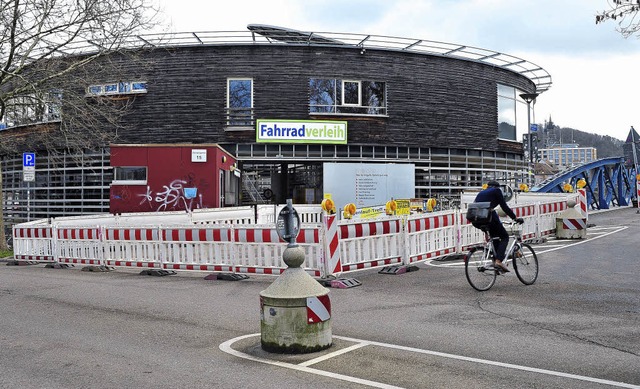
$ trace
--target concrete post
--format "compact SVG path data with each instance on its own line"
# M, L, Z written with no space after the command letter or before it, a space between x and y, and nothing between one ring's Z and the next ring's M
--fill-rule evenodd
M304 261L304 250L295 243L297 232L292 217L297 214L291 205L291 200L287 200L288 212L282 212L279 216L279 222L288 216L288 220L283 221L285 231L280 237L290 242L283 254L283 260L288 267L269 287L260 293L261 315L261 345L262 349L269 352L286 353L307 353L323 350L332 346L331 319L331 312L329 295L329 290L311 277L301 266Z
M567 202L568 208L556 218L556 239L581 239L586 238L587 228L586 217L574 208L576 204L576 200L570 200Z

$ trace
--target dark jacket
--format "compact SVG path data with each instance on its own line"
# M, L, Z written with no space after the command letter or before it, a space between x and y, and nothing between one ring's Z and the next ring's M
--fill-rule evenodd
M494 187L488 187L488 188L479 192L475 199L475 202L490 202L492 210L499 205L505 213L508 216L512 219L516 220L516 215L507 204L505 200L502 192L500 188ZM495 213L494 218L498 218L497 212Z

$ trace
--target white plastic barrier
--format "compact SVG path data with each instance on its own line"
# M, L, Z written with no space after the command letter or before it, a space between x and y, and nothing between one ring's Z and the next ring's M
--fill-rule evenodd
M223 208L211 209L199 209L192 212L191 217L192 223L199 224L256 224L255 208L248 206L244 206L242 207Z
M527 192L515 192L512 198L508 203L510 207L525 204L545 203L562 202L566 202L576 198L576 194L572 193L549 193ZM471 192L463 192L461 195L461 205L465 205L474 201L479 191L473 191Z
M539 216L537 226L538 229L537 236L542 237L555 234L556 228L556 219L562 212L568 208L567 202L558 202L542 203L537 205L538 207L538 214Z
M140 228L131 228L110 226L103 229L102 239L101 243L102 247L104 261L104 265L109 266L139 267L150 268L161 268L161 263L160 250L159 246L161 242L161 235L159 227Z
M81 264L90 265L102 265L102 255L101 234L100 227L65 227L55 227L55 244L56 262L61 263Z
M540 237L538 231L538 214L536 211L536 204L527 204L525 205L514 205L512 209L518 218L523 218L525 223L523 224L521 234L524 241Z
M294 207L300 218L301 224L319 224L323 223L323 218L324 214L320 205L315 205L301 204L299 205L295 205ZM257 215L256 224L273 224L275 223L279 213L287 205L270 205L264 204L262 205L257 205L256 211Z
M458 223L459 229L459 243L457 247L457 253L464 253L472 247L484 242L484 233L479 229L473 226L466 218L466 203L465 205L465 209L460 212L457 216Z
M40 221L14 225L13 232L13 243L14 259L22 261L55 262L55 255L53 247L53 229L51 225L47 225Z
M234 272L241 273L274 274L281 274L287 267L282 260L282 256L287 245L284 241L280 240L274 225L266 225L262 226L234 226L234 243L235 251ZM295 242L305 251L304 269L313 276L319 277L323 275L323 271L321 267L323 251L321 238L322 234L322 225L302 225Z
M406 225L406 241L405 246L408 251L405 264L409 264L413 262L422 261L454 253L456 252L458 244L458 224L456 220L457 211L443 211L434 213L413 215L408 217Z
M214 226L190 227L171 227L161 228L161 240L158 244L159 258L163 268L174 270L191 270L221 272L232 272L234 263L233 231L230 225L216 225Z
M342 221L338 223L339 239L339 254L342 272L403 263L404 241L401 217L394 217L384 220L362 221Z
M217 220L211 224L136 227L108 225L99 227L48 225L41 222L14 226L14 253L16 259L44 262L58 262L181 270L268 274L280 274L287 268L281 258L287 245L277 235L275 223L260 225L238 224L240 214L249 210L244 209L236 213L227 213L230 222L223 221L220 212ZM317 277L335 276L341 273L375 267L415 263L455 253L463 253L470 247L483 242L485 235L466 221L464 203L463 209L407 216L388 216L372 220L337 220L336 215L324 215L322 224L302 224L296 241L305 251L304 270ZM524 218L523 234L524 240L538 238L554 233L556 226L556 219L567 207L565 200L539 204L518 204L512 206L516 216ZM315 211L306 213L315 215Z
M227 224L217 224L202 226L175 226L131 229L119 227L109 227L105 229L102 245L105 255L104 264L110 266L148 268L160 268L172 270L227 272L257 274L281 274L287 267L282 261L282 255L287 246L278 236L274 225L250 226ZM302 227L296 241L305 251L304 269L314 276L321 277L323 273L321 266L323 253L321 241L322 225L307 225Z

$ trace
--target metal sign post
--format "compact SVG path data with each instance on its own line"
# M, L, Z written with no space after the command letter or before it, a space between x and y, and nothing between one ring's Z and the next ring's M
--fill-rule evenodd
M31 195L30 184L31 182L35 182L35 163L36 161L34 152L24 152L23 155L23 180L27 185L27 221L31 221L30 214L30 199Z

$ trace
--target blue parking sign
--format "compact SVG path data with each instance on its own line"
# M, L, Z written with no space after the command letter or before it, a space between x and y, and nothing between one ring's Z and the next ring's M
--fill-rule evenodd
M23 167L35 167L35 153L23 153Z

